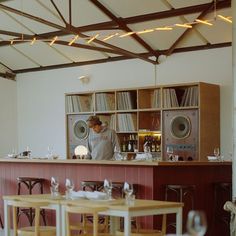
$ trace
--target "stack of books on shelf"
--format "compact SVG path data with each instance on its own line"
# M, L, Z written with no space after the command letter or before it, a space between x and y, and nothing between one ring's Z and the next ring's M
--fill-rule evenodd
M177 98L175 89L171 88L167 88L163 89L163 106L166 108L175 107L179 107L178 99Z
M115 99L114 94L108 93L100 93L96 94L96 107L97 111L107 111L114 110L115 108Z
M68 113L79 112L88 112L92 111L92 98L91 96L73 95L69 95L71 96L66 96L66 109Z
M115 130L116 128L116 122L115 115L113 114L111 115L99 115L100 120L102 121L103 125L106 125L110 128Z
M128 110L135 109L135 102L133 97L132 96L131 92L118 92L117 95L117 102L118 110Z
M135 114L132 114L129 113L125 114L119 114L117 115L118 123L118 131L121 132L131 132L129 131L133 132L136 131L137 123L137 119Z
M183 96L181 102L181 106L185 107L188 106L198 106L198 87L194 86L196 87L192 87L186 88Z
M155 89L153 92L152 96L151 94L151 108L160 108L161 104L160 105L161 99L161 94L160 89Z

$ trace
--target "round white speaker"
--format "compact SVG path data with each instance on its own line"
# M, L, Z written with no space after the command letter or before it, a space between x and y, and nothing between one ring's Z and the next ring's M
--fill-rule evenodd
M75 122L74 125L73 129L75 137L76 137L80 140L86 139L89 133L89 129L86 122L83 120L79 120Z
M172 137L178 139L182 139L186 138L190 135L191 131L191 122L189 118L190 117L180 115L176 115L178 116L173 117L171 121L171 125L170 129Z

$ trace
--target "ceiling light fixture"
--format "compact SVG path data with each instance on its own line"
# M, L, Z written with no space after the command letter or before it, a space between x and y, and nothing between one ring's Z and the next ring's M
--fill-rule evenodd
M51 42L50 41L49 45L52 46L58 38L58 36L55 36Z
M195 21L199 23L205 24L206 25L213 26L213 24L208 22L209 21L205 20L196 19Z
M30 45L33 45L36 41L36 37L34 37L31 41Z
M112 38L113 38L113 37L118 35L118 33L114 33L116 34L112 34L108 36L107 36L102 40L105 41L106 41Z
M192 28L192 25L188 24L181 24L178 23L174 25L180 27L185 28Z
M136 34L142 34L149 33L154 31L154 29L148 29L144 30L136 32Z
M229 23L232 23L232 19L231 21L230 17L225 17L221 15L217 15L219 18Z
M96 35L92 37L92 38L87 41L88 45L89 44L97 38L99 37L99 34L96 34Z
M155 28L155 30L160 31L166 31L173 30L173 27L169 27L167 26L165 27L161 27Z
M68 44L70 47L79 37L79 35L76 35Z
M136 33L132 31L133 32L130 32L123 34L119 36L120 38L125 37Z

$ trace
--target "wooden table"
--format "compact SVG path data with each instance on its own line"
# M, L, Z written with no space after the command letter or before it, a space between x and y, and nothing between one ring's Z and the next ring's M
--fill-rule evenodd
M176 233L181 235L182 231L182 213L183 203L175 202L170 202L150 200L142 200L136 199L133 203L129 205L125 204L124 200L119 199L110 201L101 201L81 199L75 200L67 200L63 198L57 199L52 198L48 193L43 195L39 194L40 195L17 195L3 196L4 202L4 208L5 230L5 236L10 236L10 216L9 214L10 200L44 201L50 203L49 208L56 210L56 220L57 236L66 236L65 213L65 206L68 204L87 206L105 206L109 209L105 212L101 212L101 214L106 215L110 215L112 220L111 225L111 232L114 236L116 230L118 227L117 221L118 223L117 217L124 217L124 236L129 236L131 231L131 217L145 216L149 215L172 214L176 214Z

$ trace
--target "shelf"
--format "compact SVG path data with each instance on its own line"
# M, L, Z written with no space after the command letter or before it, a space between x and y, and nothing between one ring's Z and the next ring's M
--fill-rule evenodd
M75 137L74 124L79 120L86 121L90 115L98 115L103 123L116 131L121 145L130 140L139 152L143 152L143 146L147 139L153 150L158 141L158 152L163 160L167 160L167 156L166 149L168 145L174 145L175 149L175 155L181 155L185 161L190 155L195 160L205 160L207 156L211 154L215 146L220 146L220 121L219 117L220 111L220 89L218 85L196 82L198 83L177 84L129 89L112 90L104 91L96 91L84 93L73 93L65 95L67 131L67 153L70 158L73 154L74 147L80 144L86 145L87 139L80 140ZM81 127L81 132L86 128ZM183 151L182 147L186 147Z

